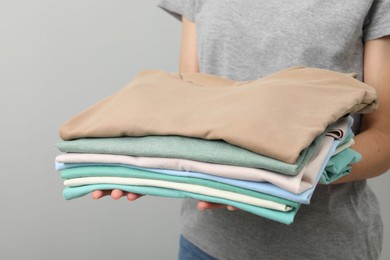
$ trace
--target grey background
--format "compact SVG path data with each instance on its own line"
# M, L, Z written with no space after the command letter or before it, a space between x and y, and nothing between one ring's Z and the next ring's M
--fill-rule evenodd
M1 133L0 138L1 152L2 180L0 216L0 259L13 259L175 259L177 255L179 228L179 200L148 197L131 204L124 199L117 201L106 198L96 202L88 197L65 202L62 197L62 182L54 168L54 159L59 153L53 145L59 141L58 128L68 118L122 87L139 71L145 69L162 69L177 72L180 44L181 24L156 6L157 1L125 0L108 1L98 0L0 0L0 97ZM385 238L382 259L390 259L390 205L386 200L389 196L390 174L369 181L380 201L385 228Z

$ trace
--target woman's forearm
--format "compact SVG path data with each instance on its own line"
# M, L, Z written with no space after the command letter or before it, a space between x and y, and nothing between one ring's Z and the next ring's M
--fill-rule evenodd
M355 144L351 147L362 155L362 161L352 165L352 172L335 183L347 182L372 178L382 174L390 168L390 36L381 38L366 42L365 47L364 72L364 81L368 84L372 86L377 90L379 105L377 111L363 116L362 125L362 132L355 136Z
M371 178L375 177L384 173L389 169L390 165L390 138L384 133L374 128L365 131L355 136L355 144L351 148L358 152L362 155L362 159L359 163L352 164L352 172L335 182L335 184L340 183L362 180Z

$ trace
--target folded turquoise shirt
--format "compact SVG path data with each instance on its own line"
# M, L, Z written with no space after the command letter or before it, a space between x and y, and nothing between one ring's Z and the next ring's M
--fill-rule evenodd
M359 161L362 159L362 156L357 152L350 148L348 148L332 157L331 157L324 170L322 174L320 179L320 183L325 184L329 184L333 182L350 173L352 168L350 165Z
M182 183L195 184L216 189L228 191L253 197L276 202L290 206L294 208L298 207L299 203L263 193L215 181L197 178L162 174L156 173L149 171L121 166L86 166L82 167L77 167L66 169L61 172L61 177L65 179L88 177L125 177L149 179L167 181L175 183Z
M178 136L156 136L134 137L108 138L93 138L79 139L71 141L64 141L55 145L63 152L92 153L112 154L151 157L178 158L205 162L265 169L288 175L297 175L312 157L319 148L323 135L317 137L311 145L301 153L296 164L290 164L257 154L245 149L227 143L222 141L207 140Z
M68 200L81 197L95 190L107 190L118 189L130 192L141 194L164 197L181 198L189 198L223 204L230 205L251 213L285 224L291 224L299 208L299 206L288 212L278 211L250 205L230 200L213 197L194 193L164 188L140 186L105 184L96 184L92 185L88 185L73 187L66 187L63 192L64 198Z

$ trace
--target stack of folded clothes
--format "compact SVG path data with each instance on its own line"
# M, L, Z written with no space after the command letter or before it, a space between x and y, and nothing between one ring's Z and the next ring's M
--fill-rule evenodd
M350 164L359 160L361 156L349 147L353 144L352 121L351 113L369 113L377 108L377 96L373 88L355 79L353 74L341 73L323 69L300 67L291 67L259 79L243 82L237 82L213 75L201 73L169 73L161 70L143 71L132 80L129 85L72 118L61 127L60 134L64 141L56 145L64 153L56 157L56 167L65 181L64 198L71 199L83 196L95 190L119 189L140 194L182 198L189 198L230 205L285 224L291 224L301 204L308 204L318 182L327 184L350 172Z

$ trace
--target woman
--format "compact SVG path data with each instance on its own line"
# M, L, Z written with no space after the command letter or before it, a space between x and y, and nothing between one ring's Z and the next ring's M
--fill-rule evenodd
M238 81L245 81L263 77L273 72L292 66L318 67L343 72L356 72L359 78L377 89L380 105L378 111L360 118L355 114L354 131L356 135L353 149L362 154L363 160L353 165L352 173L339 180L336 184L317 187L310 205L301 207L293 224L288 226L235 209L231 206L185 200L182 209L182 235L180 251L180 259L378 259L381 251L383 231L378 204L375 196L367 185L366 179L380 175L389 169L390 143L390 35L390 0L347 1L256 1L220 0L216 1L198 0L161 0L159 6L182 21L182 42L180 54L180 72L201 72L218 75ZM115 199L125 196L130 200L138 199L140 195L115 190L111 191L95 191L92 196L96 199L109 194Z

